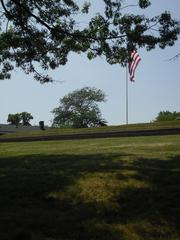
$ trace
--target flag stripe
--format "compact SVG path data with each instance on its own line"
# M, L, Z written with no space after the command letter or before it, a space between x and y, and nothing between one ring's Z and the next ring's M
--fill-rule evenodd
M132 72L131 76L130 80L131 78L131 81L135 81L134 80L135 71L138 65L141 60L140 58L139 58L136 63Z
M128 65L130 77L131 82L132 81L134 81L135 72L138 65L141 60L141 59L138 53L134 50L131 54L131 60Z
M131 54L131 61L129 63L129 73L133 72L132 71L132 63L134 62L132 62L134 58L134 56L136 53L134 50Z
M137 61L139 56L140 55L136 54L133 56L133 60L130 65L130 73L132 73L135 65L136 65L136 61Z
M140 56L136 53L132 55L132 61L130 65L130 73L132 73L135 65L136 65L137 60L138 62L139 57Z

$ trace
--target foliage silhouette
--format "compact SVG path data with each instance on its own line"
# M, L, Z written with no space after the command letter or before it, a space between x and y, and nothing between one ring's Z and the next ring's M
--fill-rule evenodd
M89 20L86 25L80 24L79 17L82 19L82 14L87 15L91 4L85 3L78 4L78 1L72 0L57 1L39 0L34 1L30 0L7 0L9 1L0 0L0 7L1 15L0 22L2 26L0 37L0 47L1 51L0 58L1 69L0 74L0 79L6 79L11 77L11 73L15 67L21 68L26 74L33 73L36 80L42 83L52 81L52 78L47 74L42 75L39 71L38 65L43 71L56 68L67 63L70 52L81 53L86 53L88 58L92 59L98 56L104 56L109 64L114 64L118 63L124 66L130 58L130 53L133 49L140 48L153 49L158 46L163 49L167 46L173 46L179 35L179 22L173 19L168 11L164 12L157 16L148 17L141 14L137 14L137 8L142 11L151 5L151 0L137 0L133 6L127 1L115 0L106 0L102 1L102 12L85 17L85 21ZM123 9L129 9L128 13Z

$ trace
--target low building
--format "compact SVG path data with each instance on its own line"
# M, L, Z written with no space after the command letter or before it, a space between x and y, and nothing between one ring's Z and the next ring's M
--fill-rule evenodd
M10 133L23 131L27 131L40 130L39 126L27 126L19 125L17 128L15 125L7 124L0 124L0 133Z

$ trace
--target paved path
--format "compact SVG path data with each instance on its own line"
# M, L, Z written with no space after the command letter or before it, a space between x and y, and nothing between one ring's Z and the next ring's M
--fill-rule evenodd
M58 135L42 136L25 137L9 138L0 138L0 142L22 142L39 141L43 141L62 140L75 140L84 139L101 138L120 137L128 137L147 136L154 136L171 135L175 135L180 134L180 128L174 128L170 129L148 130L130 131L110 132L93 133L75 134Z

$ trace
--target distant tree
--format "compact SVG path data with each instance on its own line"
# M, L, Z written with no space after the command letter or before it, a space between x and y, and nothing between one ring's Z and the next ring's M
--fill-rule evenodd
M174 120L179 117L180 117L180 112L175 112L177 111L172 112L168 111L163 111L159 112L157 117L156 117L155 121L169 121Z
M28 126L32 125L30 124L30 120L34 119L33 118L33 115L32 117L31 113L26 112L22 112L20 115L21 117L22 125L24 126Z
M17 128L20 123L21 119L21 114L17 113L15 114L9 114L8 117L7 122L11 124L16 126Z
M8 122L13 125L17 125L15 126L18 127L18 125L28 126L31 125L30 122L31 119L32 121L33 117L30 113L26 112L21 112L23 113L9 114L8 117L7 122Z
M73 91L73 92L68 94L62 98L60 99L60 103L59 107L55 108L52 112L54 114L53 125L54 126L63 127L84 128L88 127L101 126L104 122L104 125L106 121L102 118L100 110L97 104L97 102L104 102L105 100L105 95L102 90L94 88L87 87L81 88L83 89Z

